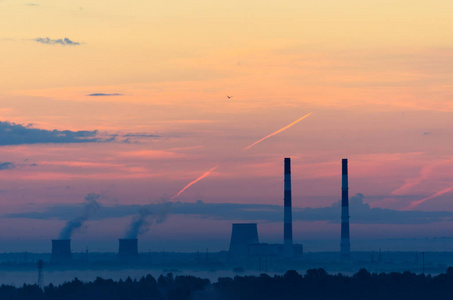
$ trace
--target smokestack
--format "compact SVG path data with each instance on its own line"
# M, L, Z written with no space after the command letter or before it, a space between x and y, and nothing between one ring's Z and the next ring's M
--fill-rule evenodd
M291 176L291 162L290 158L284 158L284 252L285 256L289 257L293 257L293 244L292 223L292 205Z
M119 239L119 248L118 255L119 259L124 260L137 260L139 259L138 248L138 239L134 238L136 239Z
M340 243L341 251L341 257L347 260L350 256L350 242L349 219L349 208L348 175L348 159L342 159L342 201L341 205L342 209L341 216L341 245Z
M71 261L72 259L72 255L70 245L71 240L69 239L59 239L55 240L52 240L52 248L51 259L51 263L66 263Z

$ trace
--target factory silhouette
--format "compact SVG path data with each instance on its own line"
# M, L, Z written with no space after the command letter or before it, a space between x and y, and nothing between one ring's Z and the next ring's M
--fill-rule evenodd
M228 251L221 257L225 260L231 263L241 265L241 262L254 261L259 261L260 267L268 262L277 260L289 263L302 260L304 250L303 245L293 243L292 207L291 168L291 158L284 158L284 186L283 209L284 213L283 226L283 244L270 244L260 242L257 223L233 223L230 242ZM350 257L349 212L348 173L348 159L342 159L341 215L341 232L340 255L342 260L347 261ZM115 256L114 260L119 262L136 264L142 261L141 255L139 253L139 241L136 236L138 231L136 228L134 237L129 236L118 240L118 251ZM50 259L51 264L57 265L72 264L75 260L71 251L71 239L66 237L52 240L52 249ZM87 219L87 213L93 210L92 207L98 207L95 196L91 194L86 197L88 204L84 214L75 219L79 221ZM77 223L77 226L81 226L80 222L69 221L65 228L70 224ZM140 220L132 224L138 224Z

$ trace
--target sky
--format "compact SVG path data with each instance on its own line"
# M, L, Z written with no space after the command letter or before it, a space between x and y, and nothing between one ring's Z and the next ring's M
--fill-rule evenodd
M0 252L29 251L50 252L50 239L57 238L68 222L83 221L72 233L74 251L88 247L94 251L117 251L117 238L123 238L147 208L145 229L139 233L141 250L170 251L227 250L233 222L257 222L261 242L282 242L283 158L291 156L295 242L304 243L306 251L339 251L339 211L341 158L348 158L351 202L351 250L408 249L408 239L415 242L411 249L452 250L453 240L453 88L453 2L444 0L424 1L304 1L168 1L0 0ZM244 151L240 150L310 113L306 119ZM186 185L218 165L211 173L173 199ZM94 196L98 210L92 211L86 207Z

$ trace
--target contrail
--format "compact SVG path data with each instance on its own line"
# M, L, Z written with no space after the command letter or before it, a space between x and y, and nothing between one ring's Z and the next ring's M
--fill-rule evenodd
M411 178L407 179L403 185L397 189L391 192L391 195L402 195L412 188L416 186L426 179L428 179L437 167L443 165L444 161L439 161L441 162L436 162L429 165L423 166L420 171L418 177L414 178Z
M447 188L432 195L423 199L413 202L406 208L408 209L412 209L421 204L427 201L440 196L451 191L453 191L453 186Z
M171 196L171 200L173 200L183 193L184 191L194 184L206 177L213 171L218 168L221 164L219 164L209 170L199 177L188 184L175 195L172 198Z
M241 150L241 152L247 151L248 150L259 143L277 134L282 132L291 127L295 125L312 114L312 112L311 112L306 115L300 118L288 125L264 137ZM217 165L210 169L199 177L188 184L175 195L170 199L173 200L179 196L186 190L191 186L196 183L208 176L212 172L224 163L232 158L233 157L229 157Z
M295 125L312 114L312 112L311 112L306 115L302 117L288 125L274 132L255 142L241 150L241 152L248 150L257 144L277 134L282 132L291 127Z

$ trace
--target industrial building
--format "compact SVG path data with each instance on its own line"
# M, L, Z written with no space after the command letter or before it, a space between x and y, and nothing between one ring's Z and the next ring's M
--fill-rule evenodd
M292 259L303 256L303 245L295 244L293 243L292 220L292 200L291 177L291 162L290 158L284 158L284 215L283 238L283 244L275 244L259 243L257 224L255 223L233 224L229 251L229 258L232 260L238 260L256 257L259 258L281 258Z
M71 243L71 239L55 239L52 240L52 244L51 263L56 264L68 263L68 262L72 261Z
M238 256L243 257L248 255L248 249L249 245L259 244L258 232L256 223L237 223L232 225L232 231L229 249L230 253L237 257Z
M134 261L139 260L138 245L138 239L119 239L119 244L118 259L126 261Z

